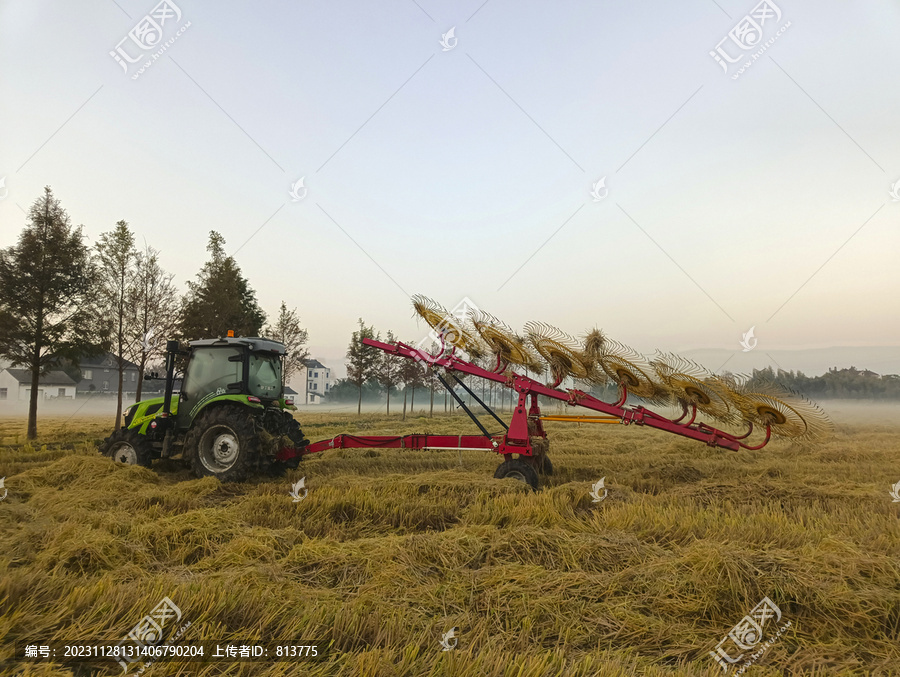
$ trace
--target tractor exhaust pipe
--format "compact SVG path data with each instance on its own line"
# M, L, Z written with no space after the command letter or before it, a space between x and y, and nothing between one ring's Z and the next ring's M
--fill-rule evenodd
M179 351L179 341L175 340L167 340L166 345L166 378L164 400L162 412L164 417L168 417L171 412L171 402L174 386L175 364L176 357Z

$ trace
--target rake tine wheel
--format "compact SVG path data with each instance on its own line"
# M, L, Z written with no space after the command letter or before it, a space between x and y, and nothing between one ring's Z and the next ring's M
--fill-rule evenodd
M438 303L422 295L416 295L412 297L414 311L432 327L439 335L445 344L464 351L474 358L481 358L485 353L484 348L473 333L467 326L467 318L457 318Z
M550 386L556 388L568 375L580 379L587 379L591 371L589 360L581 351L577 342L573 337L550 325L538 322L530 322L525 325L526 335L534 348L549 365L552 379Z
M539 373L543 371L544 367L537 356L525 343L523 339L515 334L511 328L494 316L484 311L479 311L472 319L473 327L491 352L497 355L497 366L494 371L500 373L510 364L518 365Z
M734 422L738 417L737 409L726 385L697 363L677 355L658 352L657 358L650 363L659 379L660 384L667 390L672 397L684 406L695 406L697 410L717 420L728 423Z
M616 341L605 339L602 350L596 360L599 367L613 382L618 384L623 391L623 404L628 392L655 404L666 404L670 398L668 391L653 379L652 375L654 371L644 357L632 349Z
M589 383L600 386L606 386L610 380L605 371L600 367L599 360L603 353L607 342L607 338L600 329L595 328L587 333L583 338L583 347L582 351L590 368L586 379Z
M775 383L767 382L751 386L746 382L732 391L733 399L744 420L751 424L761 425L771 430L773 436L791 439L801 442L813 442L823 440L833 432L833 424L821 408L798 393L784 388Z

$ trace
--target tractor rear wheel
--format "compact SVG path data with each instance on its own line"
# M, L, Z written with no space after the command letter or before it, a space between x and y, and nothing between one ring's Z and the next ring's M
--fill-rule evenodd
M494 478L499 479L512 478L525 483L529 485L533 490L537 490L539 486L539 479L537 473L534 469L531 464L520 459L507 458L498 467L494 474Z
M303 434L300 424L289 411L284 411L285 421L286 435L291 441L295 449L299 452L307 446L310 442ZM266 470L270 475L278 477L283 475L289 470L294 470L298 468L303 457L298 453L298 455L284 461L276 460L272 460L268 465Z
M302 449L311 443L304 435L298 421L294 418L290 412L284 412L284 414L288 420L286 424L288 431L287 435L293 443L296 449Z
M100 453L118 462L130 465L138 465L150 468L153 457L153 452L149 441L135 429L120 428L114 432L102 442L99 448Z
M222 481L243 481L256 463L259 444L259 438L250 413L242 407L224 405L213 407L201 413L194 422L185 439L185 448L194 472L198 477L213 476Z

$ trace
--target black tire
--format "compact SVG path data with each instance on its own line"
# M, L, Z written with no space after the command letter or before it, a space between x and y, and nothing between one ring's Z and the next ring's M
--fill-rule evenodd
M507 458L504 462L500 464L494 474L494 478L498 479L511 478L518 480L527 484L534 490L539 489L539 479L537 473L530 463L519 459L515 459Z
M553 466L549 458L545 455L535 458L535 465L537 469L538 473L549 476L553 475Z
M298 451L304 448L310 444L310 442L304 435L299 423L290 412L285 411L284 414L289 419L287 423L288 431L287 435L291 440Z
M121 463L146 467L150 467L154 456L151 443L135 429L120 428L104 440L99 447L99 453Z
M192 468L197 477L213 476L224 482L242 482L252 470L258 458L259 438L250 413L239 405L219 405L202 412L194 422L185 439L185 454L189 457Z
M287 437L292 441L295 449L299 452L309 445L309 440L305 438L299 423L288 410L284 412L286 419ZM294 470L298 468L303 456L299 455L285 461L273 460L267 465L266 472L272 476L279 477L285 475L288 470Z
M285 461L273 460L265 467L264 472L273 477L282 477L290 470L294 470L298 468L302 457L298 456Z

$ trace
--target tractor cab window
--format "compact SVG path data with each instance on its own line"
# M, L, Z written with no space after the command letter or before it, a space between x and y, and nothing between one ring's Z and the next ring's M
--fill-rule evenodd
M241 348L225 347L205 347L195 349L192 354L182 388L182 399L194 405L207 395L221 390L220 394L240 392L243 364ZM238 386L229 389L229 384Z
M281 397L281 361L277 355L261 353L252 353L249 358L249 393L262 398L275 399Z

